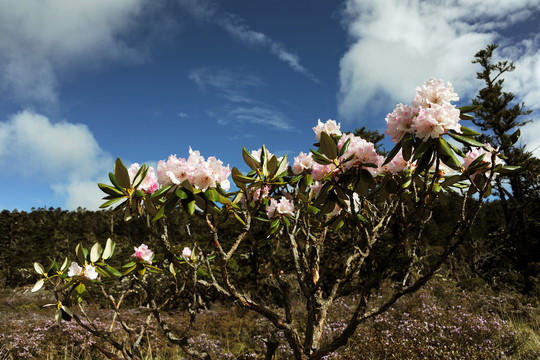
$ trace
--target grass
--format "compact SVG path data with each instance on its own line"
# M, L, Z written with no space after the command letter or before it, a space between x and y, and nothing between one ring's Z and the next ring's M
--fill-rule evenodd
M326 357L330 359L535 359L540 358L540 311L537 306L526 304L523 298L514 294L498 294L484 288L466 292L452 284L439 280L431 283L419 292L399 300L390 311L361 326L346 347ZM54 320L54 308L39 308L48 300L29 293L29 288L0 291L0 355L0 359L103 359L102 355L93 347L97 340L88 335L73 322L64 322L59 326ZM189 343L195 348L206 351L215 359L264 359L265 341L273 339L281 342L277 352L277 359L290 359L292 355L284 340L283 334L275 330L268 321L248 312L243 311L229 304L214 304L211 308L200 312ZM168 343L152 322L144 341L145 355L147 360L185 359L181 349ZM350 312L353 298L341 299L331 310L329 321L325 329L325 338L329 339L346 325L343 321ZM112 311L105 309L91 308L88 314L103 331L111 329ZM124 315L132 326L142 326L148 310L136 307L124 310ZM169 312L164 317L172 328L184 329L188 321L186 314L179 312ZM112 327L112 334L120 339L123 333L116 322Z

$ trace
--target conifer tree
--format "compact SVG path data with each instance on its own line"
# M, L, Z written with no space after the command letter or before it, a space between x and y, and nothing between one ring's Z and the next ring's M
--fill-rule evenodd
M518 171L497 177L495 187L499 196L504 214L505 236L504 240L510 240L509 244L515 251L515 257L518 269L522 270L527 263L538 261L539 240L537 235L538 218L535 204L538 204L540 192L540 160L518 142L521 127L532 120L522 119L533 111L526 109L524 102L516 102L514 93L503 91L503 75L515 70L515 65L510 61L492 62L493 54L499 45L491 44L485 49L478 52L472 62L478 64L483 68L477 74L477 79L484 81L485 86L472 101L474 105L482 105L476 113L473 123L489 134L483 136L483 140L501 149L502 153L506 158L507 165L521 167Z

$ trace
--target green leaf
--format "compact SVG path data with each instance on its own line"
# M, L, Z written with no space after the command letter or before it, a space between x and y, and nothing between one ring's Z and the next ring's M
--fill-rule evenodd
M459 107L456 109L460 110L461 113L466 113L475 112L482 108L482 106L480 105L470 105L466 106Z
M400 140L392 149L387 156L385 160L382 165L383 166L389 163L397 154L401 148L401 146L402 142Z
M510 137L510 141L511 145L514 145L518 140L521 134L521 133L520 129L517 129Z
M133 261L130 262L122 266L122 268L126 268L134 266L136 266L137 263Z
M62 271L63 271L68 268L68 258L66 257L62 265L59 270Z
M126 270L122 275L123 276L124 276L134 271L137 267L138 266L134 265L133 266Z
M39 275L43 275L45 273L45 269L44 268L40 263L36 262L34 262L33 265L35 270Z
M441 184L442 187L447 187L452 185L462 180L462 175L454 175L445 179Z
M482 147L486 144L481 143L476 140L473 139L466 136L461 135L452 133L448 133L449 135L457 141L464 144L473 146L478 147Z
M109 172L109 178L111 182L114 186L117 189L123 193L124 192L124 188L120 185L115 176L112 172Z
M117 158L115 162L114 169L114 175L120 186L124 188L130 188L131 184L131 183L127 169L119 158Z
M233 213L235 217L241 224L245 226L246 224L244 220L235 212Z
M413 141L413 135L411 134L405 134L401 141L402 147L402 151L403 157L405 161L409 161L411 157L414 142Z
M426 170L429 166L433 155L433 148L429 147L419 160L413 174L413 178L414 177L419 174Z
M292 224L291 223L288 217L285 215L286 216L282 216L282 218L281 218L283 222L284 225L288 227Z
M144 180L146 177L149 170L149 169L144 163L139 169L136 175L135 176L133 183L133 188L136 189L137 189Z
M78 243L75 250L77 258L82 267L85 263L85 257L84 248L81 243Z
M432 144L431 140L427 140L429 141L424 141L419 143L414 152L414 155L412 159L413 162L421 158L426 151L430 148Z
M31 290L31 292L36 292L42 288L45 282L45 279L42 278L37 281Z
M322 154L314 150L310 149L310 152L311 150L313 160L318 163L324 165L332 164L332 161Z
M325 132L321 132L320 135L320 143L319 152L326 156L328 159L332 159L336 158L338 153L337 146L337 145L333 139Z
M114 196L124 196L125 194L121 191L116 188L105 184L99 183L98 182L98 186L101 190L109 195Z
M187 202L185 205L185 210L189 215L193 215L195 212L196 208L196 204L195 200L194 200ZM182 203L183 205L185 204L183 203Z
M456 154L464 158L466 155L463 151L451 143L448 143L448 144Z
M158 190L151 195L151 198L154 198L159 196L166 192L170 189L171 189L172 185L168 185L168 186L162 188Z
M215 202L220 200L220 196L216 189L212 188L208 188L204 193L205 198L211 201Z
M62 314L67 316L63 316L63 320L70 321L73 316L73 312L67 307L63 305L60 307L64 314Z
M116 269L110 266L111 265L106 265L106 268L109 273L115 276L120 277L122 276L122 273Z
M97 241L92 247L90 253L90 260L92 263L96 262L100 259L101 253L101 247L99 243Z
M197 272L196 270L198 276L205 277L209 276L208 271L207 273L204 269L200 268L197 268Z
M175 195L179 198L183 200L187 199L188 198L188 194L180 187L177 187L175 191Z
M115 244L112 240L111 238L108 238L106 242L106 244L104 250L102 254L102 258L105 260L109 259L113 255Z
M244 160L249 167L253 170L255 170L259 169L261 165L260 162L255 159L245 147L243 147L242 155Z
M521 169L521 166L514 166L504 165L500 168L499 172L502 173L508 173Z
M286 154L280 162L278 166L278 168L276 172L276 177L278 177L282 176L283 173L286 172L288 164L288 155Z
M443 138L439 138L438 141L438 146L439 156L440 158L443 162L445 164L451 168L457 170L461 169L461 165L460 163L455 156L453 152L453 151L449 145Z
M233 175L233 180L238 187L245 187L244 184L252 183L255 179L251 177L245 176L235 167L231 170L232 177Z
M56 313L55 314L55 319L59 326L61 324L62 318L62 311L61 309L57 309Z
M278 164L277 162L277 158L275 155L263 163L263 174L269 178L273 178L275 175L277 168Z
M100 208L106 208L119 201L125 198L123 197L119 197L114 199L109 200L104 203L100 205Z
M474 136L481 135L480 133L469 128L464 126L461 126L461 131L463 135L468 136Z
M75 293L82 297L83 296L85 296L87 292L87 288L86 287L83 283L79 283L74 289Z
M348 138L344 144L342 146L340 150L338 155L339 157L343 156L348 149L349 146L351 141L351 138Z

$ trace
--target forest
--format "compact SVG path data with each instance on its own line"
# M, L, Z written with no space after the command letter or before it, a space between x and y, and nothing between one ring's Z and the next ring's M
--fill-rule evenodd
M361 128L350 134L317 133L319 150L312 154L324 167L345 154L355 137L370 140L379 155L391 160L400 150L419 162L403 183L386 174L380 187L367 169L346 171L341 179L323 176L320 200L309 191L313 178L281 168L285 163L262 148L258 158L246 153L243 158L254 171L244 176L233 169L233 180L247 194L256 188L261 195L267 187L278 198L264 202L247 198L244 212L221 189L201 191L185 181L157 192L161 202L134 186L145 167L131 180L119 159L110 178L114 186L100 184L109 204L128 198L116 211L44 209L0 212L0 287L3 297L0 310L9 319L0 336L0 358L51 357L148 359L152 358L319 359L500 359L535 359L540 353L540 162L519 139L521 127L529 121L526 105L515 101L515 94L503 91L503 74L514 71L511 61L492 62L495 44L477 53L474 60L483 69L476 75L485 86L460 115L482 132L475 141L473 131L452 137L461 141L462 149L438 138L405 135L389 153L379 150L383 134ZM8 294L13 290L33 287L39 291L45 280L59 275L54 291L57 326L51 321L47 331L34 322L35 341L50 345L25 346L7 326L24 312L42 313L45 300L40 298L29 304ZM441 164L456 167L453 154L467 154L474 144L492 144L492 164L482 161L485 154L468 166L476 167L468 173L444 177ZM118 282L91 283L79 269L79 278L64 274L67 265L60 266L66 256L86 264L88 253L92 265L100 264L102 277L121 278ZM310 206L294 215L284 205L293 185L299 199ZM466 191L454 191L450 188L470 175L470 186ZM153 250L154 258L137 256L141 243ZM99 311L112 310L112 324L100 318ZM66 339L79 347L55 344L54 337ZM495 175L496 152L504 161ZM357 211L353 191L363 196ZM152 274L169 271L169 281ZM82 310L85 303L91 304L91 316ZM98 284L97 296L86 289ZM336 206L350 209L333 215ZM114 269L128 269L123 275ZM137 258L124 266L125 259ZM53 263L47 270L40 265Z

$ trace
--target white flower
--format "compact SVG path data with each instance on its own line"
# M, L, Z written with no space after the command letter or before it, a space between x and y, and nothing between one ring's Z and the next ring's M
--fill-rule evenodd
M78 276L82 276L90 280L94 280L97 279L98 275L99 275L95 267L90 264L86 264L83 268L79 266L76 262L72 262L68 270L68 276L71 277Z
M313 129L316 135L316 139L320 141L320 136L321 132L325 132L329 135L336 135L340 136L342 134L340 130L340 123L336 123L336 121L334 120L329 119L326 123L322 123L319 118L318 123L317 127L313 127Z
M68 276L71 277L78 275L81 275L83 269L75 262L72 262L68 270Z
M182 256L187 260L187 259L191 259L192 252L190 248L188 247L184 247L184 248L182 252Z

